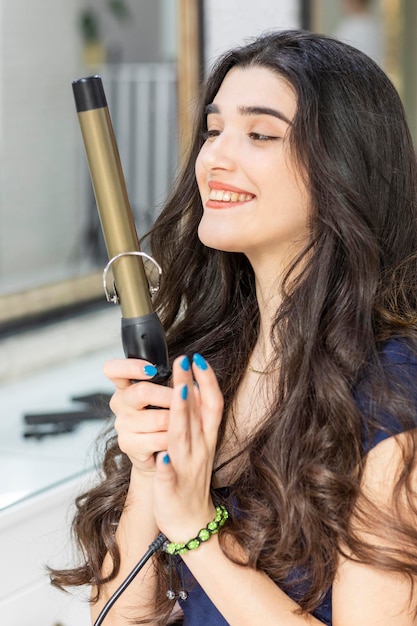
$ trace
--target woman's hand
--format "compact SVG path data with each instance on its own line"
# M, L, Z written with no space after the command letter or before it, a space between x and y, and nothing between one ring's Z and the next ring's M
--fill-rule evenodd
M194 355L192 366L187 357L179 357L173 364L173 386L165 451L158 454L156 475L154 481L154 512L159 529L172 541L185 541L194 537L215 516L215 509L210 496L210 486L218 433L223 411L223 397L212 369L200 355Z
M104 374L115 384L116 390L110 402L110 407L116 417L115 424L120 449L128 455L135 470L141 473L155 473L155 453L167 449L168 443L167 428L168 430L169 409L173 395L173 390L169 387L152 383L152 368L146 361L138 359L119 359L108 361L104 367ZM159 408L145 408L150 406ZM145 372L150 371L151 376Z

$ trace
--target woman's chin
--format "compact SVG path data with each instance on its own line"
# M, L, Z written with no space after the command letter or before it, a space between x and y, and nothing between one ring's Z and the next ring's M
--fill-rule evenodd
M198 230L198 236L201 242L207 247L227 252L242 252L242 240L238 241L239 237L234 227L232 232L228 229L219 229L218 225L208 225L203 218L203 219L200 223Z
M202 244L209 248L215 249L220 251L229 252L241 252L241 246L238 246L237 241L231 241L230 238L223 237L217 236L208 236L199 234L199 238Z

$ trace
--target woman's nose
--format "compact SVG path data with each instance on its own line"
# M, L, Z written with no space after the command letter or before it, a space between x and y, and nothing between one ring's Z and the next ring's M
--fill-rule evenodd
M207 170L220 169L224 169L231 170L235 168L236 164L237 149L236 140L229 134L222 132L217 136L206 142L202 148L200 155L203 165Z

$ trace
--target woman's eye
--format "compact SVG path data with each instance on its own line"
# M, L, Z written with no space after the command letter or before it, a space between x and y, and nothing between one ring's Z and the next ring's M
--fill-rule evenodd
M209 139L211 139L218 136L220 133L220 131L215 129L208 129L202 133L203 140L205 141Z
M279 137L275 136L271 136L260 133L251 132L249 135L250 138L256 141L264 142L269 141L273 141L279 139Z

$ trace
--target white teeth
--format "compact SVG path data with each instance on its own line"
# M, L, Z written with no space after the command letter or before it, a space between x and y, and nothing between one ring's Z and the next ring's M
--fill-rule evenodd
M209 199L212 200L224 202L244 202L252 200L253 196L248 194L233 192L221 190L211 189L209 195Z

